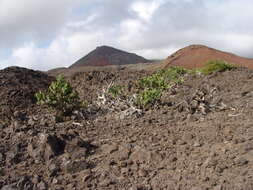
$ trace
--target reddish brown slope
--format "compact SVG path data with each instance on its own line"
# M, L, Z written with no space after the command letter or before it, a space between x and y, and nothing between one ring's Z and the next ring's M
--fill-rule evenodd
M223 60L227 62L246 67L253 69L253 59L245 58L226 52L221 51L201 45L191 45L179 50L170 56L164 61L163 65L164 67L173 66L180 66L191 69L194 68L203 66L203 64L210 60Z

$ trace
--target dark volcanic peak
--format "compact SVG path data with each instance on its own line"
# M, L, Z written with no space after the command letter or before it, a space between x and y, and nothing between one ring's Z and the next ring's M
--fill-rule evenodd
M82 58L72 65L70 67L90 66L99 66L116 65L135 64L140 63L151 62L150 61L144 58L133 53L129 53L109 46L99 46L94 50L89 53L89 54Z

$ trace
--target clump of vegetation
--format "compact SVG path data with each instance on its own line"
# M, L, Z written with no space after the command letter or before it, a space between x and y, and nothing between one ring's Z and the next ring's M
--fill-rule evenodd
M211 60L206 63L206 66L198 70L198 72L202 73L206 75L207 75L214 72L221 72L233 69L234 67L235 69L235 66L224 61L218 60Z
M37 98L37 103L41 105L46 105L56 110L59 115L67 115L71 114L74 110L78 109L83 106L84 106L84 104L80 99L78 94L65 79L62 75L61 75L56 78L56 81L52 82L47 91L43 92L39 92L35 94L36 100Z
M158 89L145 89L145 90L141 92L137 95L137 99L136 101L137 105L141 106L142 107L147 107L147 106L152 104L156 101L160 99L162 94L162 91Z
M170 68L159 71L151 75L138 80L137 85L140 90L141 91L137 94L137 98L136 102L138 106L142 107L146 107L153 104L158 101L161 97L162 96L162 92L168 89L175 84L179 84L183 82L183 75L189 72L189 71L183 68L179 67L170 67Z
M181 67L170 67L170 68L159 71L158 73L164 77L165 79L171 83L179 84L183 82L184 80L183 75L190 72L188 70Z
M137 81L138 87L142 89L154 89L152 88L164 90L170 88L171 83L175 83L178 84L183 82L183 77L181 77L189 71L185 69L180 67L169 67L171 68L161 70L156 73L149 76L143 78Z
M150 76L148 76L138 80L137 83L138 87L141 89L160 89L164 90L169 88L169 86L164 77L164 76L159 73L155 73L157 74L154 74Z
M110 94L115 98L121 95L122 95L123 91L123 86L119 85L115 85L111 86L108 90L109 95Z

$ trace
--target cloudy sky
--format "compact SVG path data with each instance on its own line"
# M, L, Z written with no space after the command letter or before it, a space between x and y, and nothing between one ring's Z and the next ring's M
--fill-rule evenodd
M207 0L0 0L0 69L15 65L34 69L45 70L57 67L68 66L98 46L103 45L109 45L121 49L139 54L147 58L165 58L176 50L185 46L192 44L204 44L219 49L232 52L240 55L253 58L253 27L252 23L253 17L253 0Z

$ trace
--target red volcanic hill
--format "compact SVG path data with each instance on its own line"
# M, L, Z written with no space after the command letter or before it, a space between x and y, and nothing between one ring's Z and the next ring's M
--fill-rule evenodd
M116 65L135 64L140 63L151 62L150 61L142 57L135 54L126 52L112 47L106 46L101 46L99 47L98 47L87 55L76 62L72 65L71 64L70 68L84 66L101 66Z
M211 60L222 60L236 65L241 66L247 67L253 69L253 59L252 59L241 57L231 53L225 52L218 50L202 45L191 45L186 47L179 50L170 56L164 61L163 65L165 68L171 66L179 66L184 67L189 69L201 67L208 61Z

